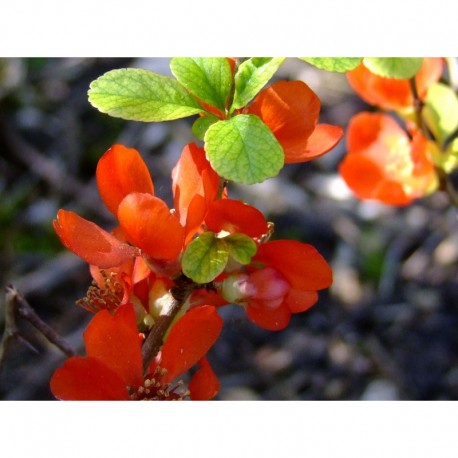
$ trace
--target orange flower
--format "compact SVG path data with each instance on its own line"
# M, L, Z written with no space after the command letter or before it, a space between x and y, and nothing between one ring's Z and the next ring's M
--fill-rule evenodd
M228 302L244 305L248 316L253 322L266 329L274 331L284 329L288 324L292 314L305 311L315 304L318 298L317 291L329 287L332 282L332 269L313 246L290 240L279 240L261 244L246 273L234 273L223 281L222 294Z
M352 118L349 124L347 143L348 153L339 168L340 174L353 192L361 199L376 199L386 204L399 205L405 205L432 192L437 186L437 177L428 150L430 146L427 140L421 132L414 130L412 141L402 128L392 118L385 114L362 112Z
M414 103L411 87L408 79L403 80L399 79L385 78L371 73L362 62L357 68L351 71L347 72L347 78L351 86L360 97L368 103L387 110L397 110L401 111L412 107ZM426 97L428 88L440 79L443 69L443 60L440 58L424 58L422 67L415 77L418 95L422 100Z
M132 304L120 306L113 317L106 309L98 312L90 322L84 334L87 357L71 357L53 374L50 384L53 395L59 400L137 400L141 399L162 400L183 399L183 393L178 392L179 385L171 386L174 379L198 363L200 368L193 377L189 386L191 399L209 399L215 396L219 388L219 383L204 356L219 336L222 326L222 320L213 306L205 306L192 309L176 322L163 346L160 358L151 365L147 375L143 377L141 345Z
M322 155L334 148L343 136L343 131L341 127L327 124L317 124L320 110L320 101L317 95L302 81L278 81L258 94L251 105L243 111L259 116L270 129L283 148L285 155L285 163L295 163L309 161Z
M178 219L170 211L165 202L154 196L154 187L146 165L137 151L120 145L114 145L102 157L99 161L96 174L100 194L107 207L118 219L120 226L111 235L93 223L86 220L71 212L60 210L54 227L63 244L72 251L90 264L103 268L119 266L133 256L140 254L138 248L153 259L172 261L178 257L183 247L185 232ZM136 247L129 246L127 242Z
M204 148L198 148L196 144L192 143L184 147L178 162L172 171L172 187L174 198L174 206L181 224L185 228L186 238L185 243L188 243L194 234L199 230L207 212L209 205L216 198L219 185L219 178L206 158Z
M208 229L216 233L223 231L230 233L243 233L253 238L257 238L267 233L268 229L267 223L263 215L260 211L253 207L240 201L232 199L221 199L211 203L205 219L205 223Z
M75 213L70 211L61 210L58 211L57 219L53 221L53 225L56 232L64 246L90 264L96 265L102 268L107 268L120 265L130 259L134 256L139 254L137 249L120 240L113 235L105 231L95 224L79 216Z

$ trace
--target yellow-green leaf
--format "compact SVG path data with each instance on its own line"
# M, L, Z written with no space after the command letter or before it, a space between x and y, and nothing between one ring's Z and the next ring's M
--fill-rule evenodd
M202 112L202 108L194 97L190 95L187 91L178 81L173 78L157 74L148 70L129 68L109 71L91 83L88 94L90 103L100 111L114 117L137 121L164 121L178 119Z

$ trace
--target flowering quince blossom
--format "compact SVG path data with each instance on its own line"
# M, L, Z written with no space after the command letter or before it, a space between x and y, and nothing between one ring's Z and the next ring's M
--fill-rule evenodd
M412 140L408 135L397 123L394 119L385 114L362 112L352 118L348 126L347 141L348 153L339 168L340 173L346 183L357 196L362 199L374 199L386 204L397 205L405 205L411 203L414 199L425 196L437 189L438 181L434 166L431 157L434 147L419 130L412 130Z
M174 206L181 224L185 229L185 243L189 242L196 232L198 232L210 205L216 198L219 186L219 178L206 158L204 149L198 147L195 143L191 143L184 148L179 160L172 171L172 187L174 198Z
M188 394L178 392L179 385L171 386L175 379L194 366L198 367L188 384L190 399L211 399L219 391L219 383L205 355L218 337L223 325L215 307L235 303L245 306L249 319L265 329L280 330L287 326L291 315L306 310L318 300L317 290L330 286L332 279L330 267L313 247L292 241L267 242L272 228L259 210L240 201L228 198L224 183L211 167L203 149L192 143L185 147L179 160L172 172L172 186L175 210L170 210L165 203L154 195L154 186L146 165L137 150L116 144L106 152L99 161L96 174L99 193L109 211L117 218L119 225L110 233L70 211L60 210L53 226L64 245L88 263L94 282L85 298L76 303L96 314L84 334L87 356L70 358L55 373L51 381L51 391L59 399L181 399ZM207 285L198 285L182 274L181 262L189 243L202 232L213 232L215 241L221 239L219 247L230 247L224 271ZM298 138L294 147L282 137L287 135L278 123L276 132L295 157L304 159L304 154L323 154L323 143L318 149L313 138L316 119L306 136L314 141ZM171 320L161 331L161 340L151 344L154 329L164 322L163 317ZM329 125L321 130L332 134L341 129ZM177 304L181 308L177 315L167 315ZM294 107L285 116L295 116ZM138 336L145 332L145 344Z
M55 230L64 245L88 263L103 268L107 268L117 266L125 262L134 255L139 255L140 251L154 259L167 260L175 260L182 250L184 239L184 229L162 200L154 196L154 190L151 178L145 164L137 151L121 145L114 145L99 160L96 173L99 192L107 208L116 215L120 224L118 231L125 238L123 240L105 231L95 224L84 219L72 212L60 210L54 224Z
M223 280L222 295L227 301L243 305L249 318L260 327L270 330L281 330L287 326L293 313L299 313L305 311L315 304L318 299L317 291L329 287L332 282L332 269L314 247L297 241L289 240L277 240L260 245L258 250L245 272L235 272Z
M132 304L125 304L117 309L113 316L106 310L99 311L90 322L84 334L87 357L71 357L54 372L50 385L52 393L57 399L66 400L170 400L183 399L188 393L179 393L180 382L173 386L174 380L193 366L199 365L189 384L189 394L192 400L210 399L216 395L219 389L219 383L205 356L218 337L222 327L222 320L213 306L205 306L192 309L177 321L168 336L160 354L150 365L145 376L142 368L141 337L138 332Z
M342 127L325 124L317 124L320 111L320 99L303 81L278 81L262 91L256 96L251 105L244 110L245 113L257 115L270 129L284 150L285 156L285 163L296 163L308 161L321 156L335 147L343 135Z
M410 83L408 79L397 79L381 77L370 72L363 62L355 69L347 72L347 77L348 81L357 94L368 103L387 110L403 111L407 109L413 109L414 99ZM419 98L422 100L426 97L428 89L431 85L439 80L442 74L443 66L443 62L442 58L424 58L422 66L420 70L415 77L415 81Z

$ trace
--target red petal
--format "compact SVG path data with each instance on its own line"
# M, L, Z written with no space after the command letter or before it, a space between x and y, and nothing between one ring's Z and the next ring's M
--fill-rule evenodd
M249 113L259 116L263 121L271 130L283 148L286 155L290 147L294 148L299 144L305 144L307 139L312 133L318 120L320 108L320 101L317 95L302 81L279 81L264 90L257 96L248 110Z
M172 328L162 348L162 359L160 365L167 370L164 382L171 381L180 374L183 373L196 364L210 349L217 339L221 331L223 321L217 312L215 307L208 305L194 308L188 311L184 316L180 318Z
M62 400L75 400L79 401L90 400L128 400L129 398L124 381L112 370L97 359L89 357L85 358L79 357L72 357L65 362L63 366L57 369L54 373L51 379L50 384L51 391L56 398Z
M184 148L178 162L172 171L172 186L174 197L174 206L179 215L181 224L185 227L188 216L188 210L194 197L197 195L204 197L207 202L215 199L218 190L219 182L218 175L214 171L206 158L204 148L198 148L196 144L192 143Z
M277 269L286 279L292 287L305 291L311 291L318 290L329 287L332 282L332 271L329 265L317 250L313 246L296 241L290 240L278 240L262 244L259 248L257 253L254 258L254 262L259 262Z
M399 110L413 106L413 98L409 81L382 77L371 73L362 62L357 68L347 73L347 77L350 84L358 95L364 100L370 104L375 105L388 110ZM431 84L439 80L442 73L443 63L442 59L438 58L424 58L422 67L415 77L417 85L417 90L420 98L425 97L428 89Z
M343 129L339 126L324 124L318 124L315 129L305 143L306 144L298 144L297 147L292 147L285 151L285 163L296 163L308 161L316 158L324 154L334 148L344 135Z
M184 241L184 229L180 224L177 218L171 214L169 209L165 203L160 199L149 194L133 193L125 197L118 208L118 219L130 242L141 249L150 256L155 259L171 260L177 258L181 251Z
M440 79L443 72L444 62L442 58L424 58L422 67L415 77L417 88L418 94L421 99L427 96L427 91L431 85L436 82Z
M119 204L126 195L135 192L154 194L154 189L152 180L147 167L137 150L118 144L111 147L100 159L97 166L96 175L98 188L102 199L109 210L116 216Z
M223 199L213 202L210 206L205 221L209 230L217 233L223 230L232 233L243 233L251 237L259 237L267 232L267 223L262 213L257 209L237 200L229 199Z
M382 113L377 113L361 112L352 117L349 123L347 131L347 147L350 153L363 153L375 143L378 143L377 147L378 155L382 158L381 162L387 162L389 157L389 147L395 138L400 137L408 138L406 133L396 121L391 117Z
M56 220L53 221L53 225L56 232L64 246L90 264L106 269L112 267L117 266L129 260L138 253L138 250L121 241L95 224L79 216L75 213L63 210L59 210Z
M191 400L209 400L216 396L219 391L220 387L219 381L212 369L206 357L198 362L200 367L200 368L193 376L188 385L190 392Z
M386 204L395 205L405 205L411 202L413 198L406 195L401 184L394 181L385 179L383 170L375 163L371 159L359 154L348 154L339 167L339 172L346 183L358 198L363 199L376 199Z
M396 110L411 106L413 102L409 81L396 79L386 78L371 73L362 62L357 68L347 73L347 78L351 86L360 97L368 103L374 105L387 109L392 109Z
M132 304L128 304L119 307L114 316L105 310L98 312L89 324L84 334L84 339L88 356L94 357L103 363L121 377L125 385L136 387L143 384L141 347L139 339L134 310Z
M291 289L286 297L285 302L289 308L292 313L298 313L306 311L316 303L318 299L318 293L315 291L303 291L296 289Z
M248 318L257 325L265 329L273 331L278 331L287 327L289 323L291 315L291 312L288 307L284 304L274 310L252 306L249 304L246 309Z

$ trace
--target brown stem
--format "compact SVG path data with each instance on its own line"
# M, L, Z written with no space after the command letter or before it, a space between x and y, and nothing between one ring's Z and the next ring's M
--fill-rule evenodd
M416 123L418 128L420 129L427 139L432 140L431 134L425 125L422 117L423 103L418 94L415 77L413 77L409 80L412 93L414 100L414 107L416 118Z
M143 369L146 375L147 370L151 362L159 351L163 343L164 336L176 316L181 309L196 286L193 282L182 275L177 281L177 285L171 290L172 298L166 314L160 315L145 340L142 347Z
M19 292L14 286L10 285L6 287L5 320L5 327L0 349L0 371L10 344L14 339L19 340L24 343L32 349L36 351L27 339L23 337L17 325L16 318L20 317L28 321L39 331L45 336L47 340L55 345L65 354L70 357L76 354L67 342L39 317L23 296Z

